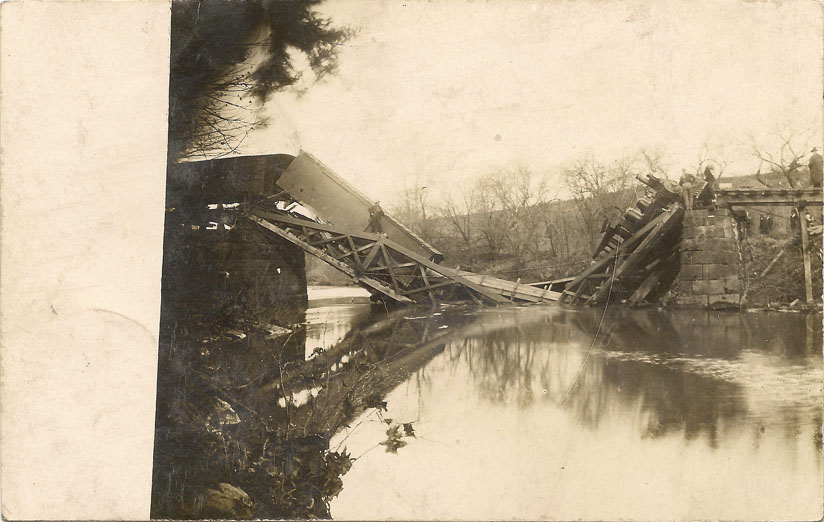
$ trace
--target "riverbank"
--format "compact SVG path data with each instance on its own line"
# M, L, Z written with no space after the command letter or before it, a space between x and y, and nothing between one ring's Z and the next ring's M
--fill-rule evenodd
M742 241L742 254L744 258L745 269L743 305L747 308L757 308L803 310L810 308L820 309L822 296L822 261L816 253L821 247L821 240L820 236L812 241L813 261L811 265L813 296L815 304L811 305L805 302L805 280L801 245L798 239L776 239L763 236Z
M417 306L388 312L351 301L369 294L358 287L308 287L309 307L304 313L307 320L290 328L266 328L242 320L222 326L228 329L222 333L197 323L179 323L173 335L162 342L157 391L165 400L160 403L152 518L327 518L331 516L331 501L344 488L344 478L359 455L373 447L384 449L369 455L425 450L425 443L414 437L419 432L418 415L401 404L395 389L415 375L427 375L430 362L447 352L469 349L468 356L481 357L469 366L479 379L481 397L490 397L522 380L511 369L518 368L522 359L508 360L519 352L502 348L513 344L542 345L557 337L559 343L570 334L583 339L568 348L573 351L595 332L604 331L594 356L626 358L633 339L661 336L667 343L664 356L697 351L707 357L726 357L740 348L773 339L767 349L793 358L808 357L820 352L820 315L632 310L625 307L610 307L607 324L602 328L597 321L604 315L592 308L571 311L562 306L475 308L448 307L439 313ZM516 400L525 401L520 392L542 387L558 402L570 385L550 387L540 379L519 391ZM707 418L694 425L675 426L666 430L703 430L703 422L718 422ZM529 361L554 348L552 342L522 360ZM700 336L690 337L693 318L702 323ZM538 365L528 365L522 369L531 373L548 366L550 359ZM365 431L344 444L345 437L359 426ZM587 396L597 392L586 377L579 386L587 386ZM671 390L672 397L699 383ZM312 326L331 334L321 336L311 332ZM787 321L793 328L785 333L779 326ZM672 355L673 364L683 364L680 355ZM663 349L655 343L641 351ZM317 314L323 322L315 324L309 319ZM431 428L422 423L420 438ZM580 405L575 396L568 403ZM353 455L345 447L358 449Z
M385 412L385 395L442 350L442 338L452 331L441 327L443 315L412 306L393 311L354 302L368 297L368 292L358 287L308 287L309 307L300 313L307 320L287 326L260 325L234 315L217 328L197 320L179 321L160 344L158 384L158 408L151 518L192 519L307 519L330 518L329 501L342 490L342 478L355 459L343 448L330 447L331 438L364 411ZM399 424L387 417L381 420L392 433L384 442L387 447L399 448L414 430L411 419ZM332 324L335 310L342 324ZM317 335L320 326L327 335Z

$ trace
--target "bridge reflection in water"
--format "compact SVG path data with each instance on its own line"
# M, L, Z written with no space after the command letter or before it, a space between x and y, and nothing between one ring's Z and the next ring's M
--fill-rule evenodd
M152 518L298 517L438 519L554 518L567 519L819 518L821 492L821 315L610 309L545 306L487 308L449 307L437 313L412 307L389 313L348 299L310 302L304 326L275 339L263 332L234 340L215 340L191 329L171 338L158 386L166 400L159 406ZM219 502L219 483L239 488L249 497L228 508Z
M353 455L363 455L344 478L344 489L331 505L335 518L745 518L816 518L821 516L821 319L820 315L639 310L613 309L604 316L600 310L533 307L477 311L454 320L447 314L437 319L438 328L450 327L443 352L386 396L387 416L399 422L414 422L417 438L391 456L375 443L385 437L386 426L369 411L330 441L332 448L343 443Z

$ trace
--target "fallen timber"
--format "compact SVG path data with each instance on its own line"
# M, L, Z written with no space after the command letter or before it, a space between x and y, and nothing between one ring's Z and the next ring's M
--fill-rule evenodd
M440 265L389 239L382 234L364 232L356 233L333 226L279 213L257 211L249 215L249 219L265 229L289 241L348 275L355 282L373 293L399 304L425 301L431 304L447 301L471 299L479 304L502 304L512 302L556 302L560 294L549 289L540 289L528 285L470 273Z
M593 256L592 264L579 276L535 283L523 283L441 266L442 254L395 219L311 155L302 152L275 178L275 193L246 212L246 218L267 232L286 240L344 273L372 294L373 300L399 304L421 303L435 306L443 302L472 301L478 304L535 303L561 302L574 305L591 305L614 299L636 304L658 297L667 289L677 273L678 245L682 215L678 187L669 181L650 177L637 178L647 186L645 195L614 224L608 227Z
M660 180L651 176L639 176L638 180L648 187L647 193L637 201L636 206L627 210L615 225L609 226L594 254L592 264L578 276L566 283L560 299L562 303L592 305L601 303L614 298L634 305L661 297L667 290L677 275L682 218L684 214L677 185L667 180ZM695 188L699 198L707 189L705 183Z

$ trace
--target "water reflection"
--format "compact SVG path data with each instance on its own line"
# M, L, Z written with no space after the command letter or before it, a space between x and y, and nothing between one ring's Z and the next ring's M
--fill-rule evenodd
M221 323L189 320L176 321L160 344L157 415L151 517L183 519L220 518L329 518L329 500L342 489L341 476L348 471L352 461L346 450L330 446L330 439L364 411L381 412L386 394L426 365L434 357L443 352L450 331L441 313L407 317L411 309L390 312L374 307L326 301L305 311L306 320L286 328L251 321L236 315ZM462 323L460 318L452 318L452 324Z
M821 492L821 317L796 314L608 310L566 310L552 306L487 310L464 316L445 342L443 353L387 397L388 416L418 422L419 440L390 457L372 449L384 429L366 414L362 428L343 431L331 444L344 440L356 452L367 452L346 477L340 499L331 504L335 517L473 518L608 517L653 518L786 517L787 498L794 498L798 518L819 517ZM614 497L617 489L631 496L648 488L658 499L643 502ZM601 496L582 500L575 484Z
M704 431L711 446L717 445L717 430L743 424L759 432L766 424L796 425L811 421L820 425L821 409L815 390L820 386L821 327L813 316L777 314L723 314L706 312L610 311L605 317L596 310L567 311L524 309L496 312L449 346L447 351L452 365L467 364L480 396L529 408L538 396L559 403L576 412L578 421L596 428L602 415L618 403L627 408L640 407L644 421L638 428L642 437L654 437L673 430L683 431L688 440Z
M693 519L698 518L820 518L821 483L821 317L801 314L704 312L570 309L548 306L487 309L448 308L440 312L406 309L390 312L367 305L328 299L311 304L302 322L276 337L274 327L241 321L220 325L219 332L191 321L179 322L161 349L158 414L152 516L159 518L247 517L456 519L577 518Z
M365 304L356 305L346 304L328 304L328 305L313 307L307 310L306 317L305 340L305 358L310 358L319 351L327 350L343 339L347 333L369 321L370 315L370 306Z

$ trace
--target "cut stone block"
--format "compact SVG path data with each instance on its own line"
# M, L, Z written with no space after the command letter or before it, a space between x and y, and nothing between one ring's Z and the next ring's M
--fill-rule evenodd
M679 278L684 281L700 280L705 278L704 273L704 265L698 264L689 264L685 265L682 265L679 274Z
M701 240L708 238L719 238L732 237L732 235L728 235L723 226L694 225L696 226L692 226L684 227L682 236L685 241L696 239Z
M723 280L699 280L692 282L692 293L695 295L713 295L727 293L725 283Z
M675 301L675 306L686 307L697 307L706 308L708 305L708 296L702 295L695 296L678 296Z
M707 214L707 210L693 210L685 213L684 220L683 222L685 226L701 226L705 225Z
M683 296L686 295L691 295L692 293L691 285L692 281L688 280L683 280L679 275L679 280L674 284L673 291L679 295Z
M732 277L737 277L738 273L738 268L736 265L722 264L708 264L704 265L705 271L703 278L708 280Z
M740 295L736 292L731 294L721 294L708 296L708 303L711 308L729 308L731 307L736 308L740 306Z
M740 292L741 287L741 283L737 276L735 277L727 277L722 280L724 289L725 291L719 293L736 293Z
M682 242L682 251L694 251L698 250L702 251L719 252L737 252L735 241L730 238L697 237L692 239L684 239Z
M698 250L683 250L681 258L682 264L738 264L738 252L724 251L718 252Z

